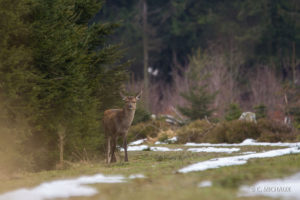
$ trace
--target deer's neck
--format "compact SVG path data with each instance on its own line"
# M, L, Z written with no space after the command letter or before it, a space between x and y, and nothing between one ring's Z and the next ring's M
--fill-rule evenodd
M131 110L124 108L123 109L123 113L124 117L122 121L123 122L122 124L129 127L131 124L133 120L135 112L135 110Z

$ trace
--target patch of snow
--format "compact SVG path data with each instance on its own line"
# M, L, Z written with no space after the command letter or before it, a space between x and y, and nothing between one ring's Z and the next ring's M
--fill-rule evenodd
M147 139L145 138L146 139L142 139L129 143L129 145L139 145L145 142Z
M205 147L201 148L191 148L187 149L187 151L196 152L219 152L230 153L238 151L240 151L240 148L222 148L208 147Z
M298 173L294 175L283 179L278 179L266 180L260 181L251 186L242 186L239 191L238 196L265 196L274 198L291 199L289 200L296 199L294 200L299 199L300 195L300 173Z
M247 139L246 139L240 144L245 145L251 145L257 142L253 139L249 138Z
M167 140L173 143L175 143L177 141L177 137L175 136Z
M256 153L252 154L235 156L227 157L216 158L209 160L196 163L183 168L179 170L179 172L184 173L186 173L194 171L203 171L209 169L217 168L227 166L237 165L241 165L246 164L249 159L256 158L264 158L280 156L289 154L294 153L300 153L300 149L297 147L289 147L291 148L280 149L268 151L260 153Z
M149 147L146 145L140 145L138 146L128 146L127 151L142 151L148 149L151 151L181 151L184 149L178 148L172 149L165 147ZM124 149L122 148L120 148L120 151L124 151Z
M150 150L153 151L182 151L184 150L180 148L172 149L165 147L150 147Z
M199 187L211 187L212 186L212 182L210 181L203 181L199 183L198 186Z
M243 142L239 143L235 143L231 144L227 143L220 143L216 144L208 143L186 143L185 146L276 146L291 147L295 147L300 146L300 142L296 143L285 143L279 142L275 143L263 142L256 142L255 140L251 139L245 139Z
M169 143L166 142L156 141L154 144L156 145L167 144Z
M251 139L248 139L244 140L241 144L240 142L240 146L274 146L291 147L298 147L300 146L300 142L294 143L287 143L279 142L275 143L265 142L256 142L255 140Z
M175 143L177 141L177 137L175 136L171 138L166 140L166 142L157 141L156 140L155 145L166 144L171 143Z
M130 175L129 178L130 179L143 178L147 178L142 174L132 174L134 175Z
M141 151L145 150L149 148L147 145L141 145L137 146L129 146L127 147L127 151ZM124 148L120 148L120 151L124 151Z
M84 196L92 196L98 193L96 189L86 184L107 183L122 183L127 181L123 176L105 176L101 174L97 174L90 176L84 176L74 179L59 180L48 182L43 183L36 187L30 189L24 188L9 192L0 195L0 200L22 200L26 199L35 200L46 200L60 198L66 198Z

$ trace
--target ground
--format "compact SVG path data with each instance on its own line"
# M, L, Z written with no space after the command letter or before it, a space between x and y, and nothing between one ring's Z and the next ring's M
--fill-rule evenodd
M47 171L36 173L22 173L6 179L0 182L0 194L9 191L25 187L30 188L38 185L43 182L60 179L77 177L83 175L90 175L100 173L107 175L111 174L115 174L127 176L133 174L144 174L146 178L129 180L127 183L95 184L91 186L98 189L99 193L90 197L73 197L68 199L74 200L83 199L91 200L108 199L112 200L117 199L145 200L150 199L190 199L215 200L220 199L224 200L241 199L271 199L264 197L238 197L237 194L239 186L244 185L251 184L259 180L265 179L286 177L300 171L300 154L291 154L277 157L256 159L249 160L247 164L243 165L226 167L197 172L183 174L176 171L188 165L213 158L238 155L242 152L236 152L231 154L223 153L196 153L184 151L171 152L136 151L135 152L129 152L129 162L127 163L120 161L120 155L122 158L123 152L119 152L119 159L117 163L108 165L103 162L78 164L66 170L59 170ZM259 152L285 147L251 146L242 146L240 151L244 152L253 151ZM203 181L212 181L212 186L200 188L198 184ZM158 145L172 148L187 148L182 145Z

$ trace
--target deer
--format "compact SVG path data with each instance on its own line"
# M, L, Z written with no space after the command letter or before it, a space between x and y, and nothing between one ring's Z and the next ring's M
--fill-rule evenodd
M124 105L122 109L111 109L104 111L103 121L103 125L106 139L107 150L106 151L106 163L109 164L116 161L115 153L118 137L122 137L123 141L123 145L125 156L123 161L128 162L127 145L127 134L130 127L134 118L136 107L136 103L141 98L142 90L134 96L125 96L121 91L120 94L124 102Z

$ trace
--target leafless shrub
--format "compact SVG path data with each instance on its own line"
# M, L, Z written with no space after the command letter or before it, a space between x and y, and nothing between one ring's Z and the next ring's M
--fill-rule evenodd
M187 69L182 72L186 75L178 79L178 73L173 75L175 81L176 79L180 80L174 83L178 82L179 88L182 89L178 91L188 91L192 87L196 87L206 85L208 92L213 93L217 93L215 100L213 105L216 110L214 114L218 116L222 116L227 105L232 102L238 101L240 94L236 83L235 78L239 72L239 67L236 67L234 71L228 65L228 63L239 66L241 62L238 58L234 57L232 58L224 55L224 47L216 45L211 45L206 51L202 52L198 50L194 55L190 57L190 63ZM230 62L227 60L231 59Z
M172 77L172 83L168 84L162 81L155 79L150 80L149 91L150 112L155 113L176 114L176 107L185 105L187 102L182 98L180 94L189 91L191 87L205 85L207 85L208 92L213 93L217 92L213 106L217 111L213 114L218 117L222 117L228 104L235 102L241 104L243 108L251 109L254 105L262 104L266 105L269 111L277 111L284 112L285 105L282 90L282 79L278 77L273 69L269 66L257 66L255 72L243 72L240 70L246 57L238 51L238 46L233 44L225 46L220 43L213 43L205 52L197 51L190 58L190 62L188 66L181 66L176 62L174 62L175 67L171 73ZM143 85L143 81L132 79L127 85L128 91L138 91ZM248 80L248 84L242 86L236 81L240 78L241 74L247 75ZM248 96L246 101L241 97L245 90ZM197 77L191 78L191 75Z
M163 113L176 114L176 106L182 106L186 103L180 94L189 91L192 86L199 86L204 84L208 86L207 88L210 93L218 92L214 102L214 106L218 112L214 114L223 115L225 108L230 102L238 101L239 94L235 80L235 76L239 73L237 69L233 72L228 66L228 61L229 57L224 55L224 47L213 45L207 51L203 52L198 51L194 55L190 57L190 62L189 66L182 67L177 63L172 72L172 84L167 84L162 81L152 80L149 88L150 110L154 113ZM137 90L143 85L143 81L135 81L133 78L127 85L128 90ZM230 63L233 65L238 65L241 61L233 56L230 57ZM191 74L197 76L196 78L191 78Z
M282 93L281 95L282 88L281 83L281 79L278 78L275 73L270 67L266 66L260 66L262 67L258 67L258 69L255 74L254 73L251 77L250 84L251 89L252 97L251 101L253 105L262 104L266 105L269 110L283 110L284 100Z

